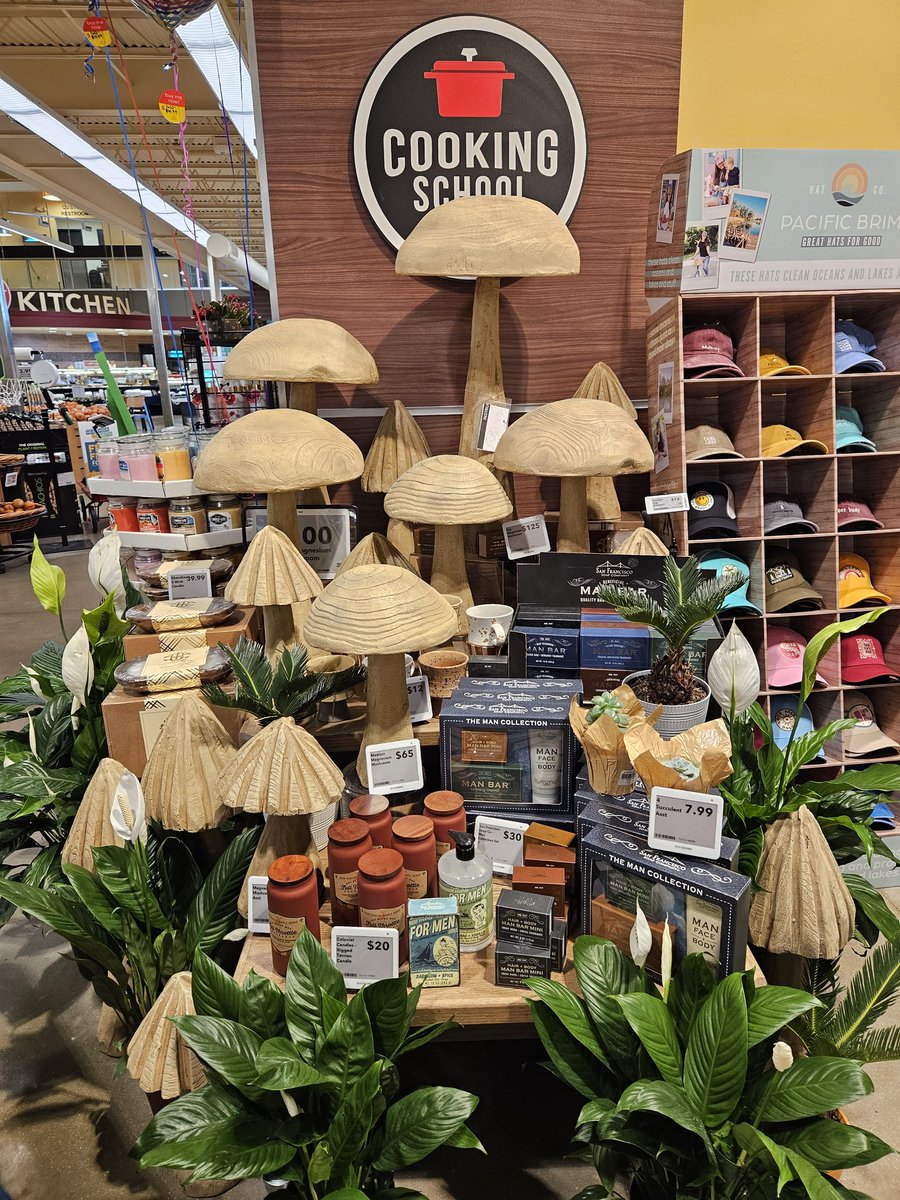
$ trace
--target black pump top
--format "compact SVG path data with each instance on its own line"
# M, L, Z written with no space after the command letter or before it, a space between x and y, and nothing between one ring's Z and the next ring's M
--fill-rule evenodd
M451 830L447 831L456 843L456 857L461 861L469 861L474 859L475 853L475 841L474 836L470 833L465 831Z

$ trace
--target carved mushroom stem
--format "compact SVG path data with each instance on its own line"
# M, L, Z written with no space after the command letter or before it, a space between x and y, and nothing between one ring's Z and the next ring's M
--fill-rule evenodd
M313 415L317 415L316 396L316 384L312 382L292 382L287 385L288 408L307 412Z
M368 787L368 776L365 751L367 746L412 738L413 734L409 711L404 654L370 654L367 659L366 721L357 761L357 773L363 786Z
M493 470L493 454L477 449L477 435L482 416L482 404L489 402L504 402L505 398L500 350L499 302L500 296L500 279L479 277L475 284L470 345L470 355L464 397L464 405L460 428L459 453L483 462ZM515 499L510 478L505 472L493 471L514 504Z
M294 616L293 605L270 605L262 607L266 653L273 662L281 653L284 648L298 644L298 636Z
M435 529L434 555L430 583L433 588L443 595L455 595L460 597L462 601L460 612L460 633L467 633L469 629L465 611L475 603L467 576L464 543L464 526L438 525Z
M562 477L560 481L560 511L556 545L557 553L582 553L589 552L589 542L587 504L587 481L585 477Z
M305 854L313 858L314 863L319 866L318 855L312 837L309 818L306 814L287 816L271 815L266 821L246 874L238 900L238 912L246 919L248 912L247 884L252 876L266 876L269 868L276 858L289 854Z
M405 521L395 518L390 518L387 527L387 539L393 545L395 549L408 558L415 554L415 537L411 526Z
M587 506L589 517L599 520L618 522L621 517L621 510L613 479L605 476L594 476L587 481Z
M298 523L296 514L297 500L297 492L269 492L267 498L267 524L282 531L291 541L295 547L300 548L300 539Z

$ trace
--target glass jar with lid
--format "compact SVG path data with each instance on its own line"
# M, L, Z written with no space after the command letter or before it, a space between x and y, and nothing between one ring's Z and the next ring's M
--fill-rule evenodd
M157 498L139 500L137 507L138 528L140 532L153 533L170 533L169 514L169 501Z
M120 479L118 440L115 436L98 439L97 446L97 458L100 477L107 479Z
M217 433L217 429L212 428L208 429L196 429L191 432L189 436L189 444L192 475L196 468L196 462L202 450L210 443Z
M115 498L108 501L108 508L109 528L118 532L132 532L137 533L139 530L137 514L137 500L130 498Z
M119 475L121 479L148 482L158 482L157 468L152 434L136 434L118 438Z
M185 534L208 533L207 515L204 503L201 497L190 496L171 499L169 506L169 522L171 532Z
M154 434L154 444L158 477L162 481L186 480L192 478L192 471L188 440L188 430L183 427L169 427Z
M206 496L207 520L210 531L225 529L238 529L242 528L243 511L240 499L234 494L221 494L211 493Z

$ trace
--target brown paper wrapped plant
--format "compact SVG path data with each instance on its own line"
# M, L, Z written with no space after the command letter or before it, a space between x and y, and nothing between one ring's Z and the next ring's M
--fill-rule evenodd
M679 789L706 794L732 773L730 736L724 720L717 719L693 727L666 741L647 723L631 725L624 733L624 742L630 761L640 777L649 796L655 786Z
M114 832L110 818L110 809L118 782L126 768L114 758L103 758L98 765L84 794L71 825L62 850L62 861L64 865L79 865L90 871L94 870L91 848L108 845L124 846L124 840Z
M642 705L627 685L621 685L614 690L602 693L592 699L590 709L582 708L577 696L572 699L570 707L570 722L574 735L584 749L591 789L598 793L608 795L623 795L633 790L635 775L624 741L625 732L634 725L649 722L652 726L660 712L646 716Z
M310 603L322 590L321 581L289 538L280 530L267 525L255 535L234 576L226 586L226 597L240 604L254 605L262 609L266 651L270 658L275 658L286 648L303 644L303 627Z
M171 1018L195 1015L191 986L191 972L181 972L171 977L132 1037L127 1048L127 1066L129 1073L146 1093L159 1095L162 1100L170 1100L205 1086L206 1076L202 1064L182 1038Z
M235 756L236 752L228 732L196 690L185 693L164 722L158 738L150 754L141 779L148 817L161 823L165 829L192 832L218 827L228 814L216 796L220 776Z
M371 493L386 493L398 478L417 463L431 456L431 452L422 430L401 402L395 400L384 414L366 457L360 483L364 491ZM392 518L388 526L388 540L405 556L413 555L415 548L413 532L407 522Z
M591 369L574 394L574 398L587 398L613 404L633 420L637 420L637 412L614 371L605 362L598 362ZM618 521L622 515L613 479L602 475L589 478L587 485L587 507L589 519L608 521Z

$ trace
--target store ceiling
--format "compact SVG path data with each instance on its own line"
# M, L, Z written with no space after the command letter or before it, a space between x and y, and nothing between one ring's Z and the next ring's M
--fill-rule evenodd
M103 51L94 53L95 81L85 76L84 63L89 51L81 32L88 5L60 0L0 0L0 70L9 80L74 125L80 133L128 171L128 156ZM169 58L167 31L128 2L113 0L102 8L113 22L162 185L156 188L152 167L123 77L116 64L118 85L139 177L177 207L184 210L182 158L177 127L165 121L156 107L160 92L173 85L172 72L163 69ZM192 202L196 218L207 230L223 233L240 246L244 204L242 141L230 122L231 157L218 100L183 46L179 46L179 85L188 100L187 138ZM25 179L76 204L86 211L137 229L141 224L136 204L8 117L0 113L0 193L10 191L16 180ZM260 193L256 160L248 151L249 193L249 253L259 261L265 262ZM238 41L238 0L222 0L221 10ZM150 227L160 245L171 244L171 229L154 219ZM246 18L240 31L246 44Z

